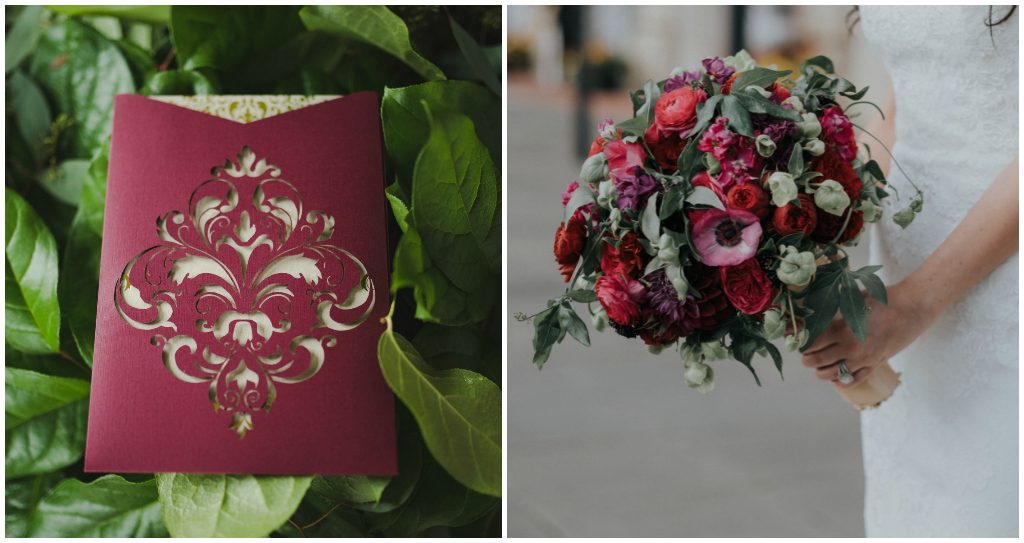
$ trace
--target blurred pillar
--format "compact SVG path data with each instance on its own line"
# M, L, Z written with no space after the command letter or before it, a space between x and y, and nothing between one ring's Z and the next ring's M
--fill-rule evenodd
M589 105L590 95L593 89L593 74L587 58L584 45L587 41L588 28L587 21L588 6L563 6L560 17L565 34L567 51L574 44L577 48L577 54L573 56L577 63L577 84L575 118L575 150L578 156L585 156L589 148L592 130L589 115Z
M734 5L731 9L731 49L729 54L733 54L745 48L745 32L746 24L747 6L741 5Z

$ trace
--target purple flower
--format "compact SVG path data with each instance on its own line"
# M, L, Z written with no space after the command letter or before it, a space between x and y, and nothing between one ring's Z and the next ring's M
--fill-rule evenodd
M658 187L657 182L639 167L627 170L628 173L612 173L612 177L617 193L617 204L620 209L639 210L643 203Z
M670 327L680 325L689 313L695 312L696 308L686 300L680 300L676 289L671 283L667 277L664 269L660 269L645 277L649 284L646 296L648 303L661 322Z
M697 71L684 71L684 72L674 75L665 81L663 92L667 93L699 81L701 74Z
M702 61L703 66L708 75L718 84L723 84L735 73L735 69L726 65L719 57L713 57L711 58L707 58Z

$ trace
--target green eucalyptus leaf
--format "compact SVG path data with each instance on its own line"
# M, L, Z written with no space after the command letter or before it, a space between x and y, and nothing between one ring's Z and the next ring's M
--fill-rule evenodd
M493 382L475 372L459 369L439 371L430 367L407 340L394 332L390 327L382 334L378 344L378 357L383 375L391 388L415 417L426 445L434 457L453 477L466 486L479 492L500 497L502 484L501 421L501 391Z
M310 485L312 477L235 475L215 475L162 473L156 476L163 519L172 537L264 537L286 522L298 506Z
M166 537L168 533L162 522L156 482L152 479L138 483L130 482L117 475L106 475L90 483L86 483L73 479L64 480L50 493L41 500L29 518L29 537Z
M34 5L25 7L7 33L5 44L5 73L8 74L13 70L31 53L39 39L44 11L42 6Z
M406 194L411 193L413 169L417 157L430 135L431 130L428 116L422 104L426 101L431 113L452 112L465 114L472 120L477 137L487 148L494 164L500 164L502 148L501 137L501 99L479 84L465 81L434 81L406 87L385 89L381 106L382 123L389 162Z
M475 74L477 79L487 86L496 95L501 95L501 84L494 68L489 61L486 54L480 46L454 18L449 18L453 35L463 55Z
M166 25L170 22L170 6L98 6L76 5L56 5L48 7L55 12L70 16L82 16L93 15L110 16L129 21Z
M446 79L441 70L414 50L409 38L409 32L405 22L385 6L337 6L318 5L303 7L299 15L308 29L323 31L364 42L380 49L399 59L427 80L441 80Z
M6 235L6 289L5 336L6 342L19 350L29 353L57 352L59 348L60 312L57 298L58 266L56 242L40 217L22 197L10 189L5 189Z
M85 430L88 405L89 383L83 380L51 376L33 371L7 367L5 371L5 430L6 442L5 475L10 478L49 472L69 465L81 459L85 442Z

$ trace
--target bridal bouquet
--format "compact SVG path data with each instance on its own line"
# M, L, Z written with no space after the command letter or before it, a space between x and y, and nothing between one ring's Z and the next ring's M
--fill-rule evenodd
M839 312L861 341L866 337L866 302L860 290L885 303L887 293L874 265L852 270L843 247L856 244L865 224L880 220L888 193L886 179L866 145L859 149L848 112L867 92L835 74L831 60L821 56L804 61L795 80L790 72L757 66L745 51L732 57L704 59L702 70L674 72L669 78L632 93L634 117L619 123L603 122L578 178L563 193L564 215L555 235L554 255L567 286L565 293L532 318L535 324L534 363L542 368L553 347L568 334L586 346L590 343L587 327L571 302L585 303L597 330L609 325L621 336L640 339L656 352L673 345L681 352L687 384L703 392L713 388L712 360L732 358L747 366L760 384L752 362L755 353L771 357L781 373L782 357L772 340L783 337L790 351L810 345ZM921 192L892 218L905 227L922 207Z

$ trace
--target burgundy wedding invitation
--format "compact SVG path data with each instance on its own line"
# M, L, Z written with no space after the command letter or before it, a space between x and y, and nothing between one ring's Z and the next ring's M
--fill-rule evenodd
M379 370L375 350L389 304L387 239L381 136L377 98L370 92L343 97L226 97L159 99L124 94L116 98L110 151L91 396L85 462L87 471L285 474L396 474L394 399Z

